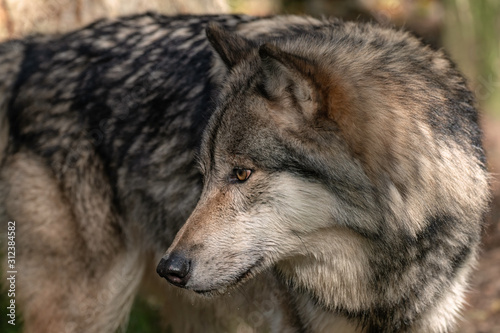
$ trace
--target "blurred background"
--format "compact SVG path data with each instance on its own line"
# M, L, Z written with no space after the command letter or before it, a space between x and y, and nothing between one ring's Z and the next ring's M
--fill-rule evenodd
M350 20L375 21L388 26L402 27L413 32L436 48L444 48L469 80L470 87L476 94L478 105L482 112L482 124L485 136L484 141L488 156L490 170L493 174L492 187L494 194L491 212L488 216L488 226L484 234L484 244L478 269L474 274L463 321L459 333L500 333L500 95L500 0L0 0L0 41L36 33L54 33L72 30L103 17L113 17L152 10L167 14L242 13L253 15L294 14L305 14L317 16L335 16ZM134 307L128 332L158 332L159 318L154 310L156 306L139 299ZM5 327L5 320L0 320L0 332L17 332L19 328Z

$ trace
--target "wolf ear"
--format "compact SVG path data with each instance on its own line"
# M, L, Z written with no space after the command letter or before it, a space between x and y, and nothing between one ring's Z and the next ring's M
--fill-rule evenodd
M287 117L296 121L301 119L312 120L316 115L321 102L320 91L317 86L317 70L315 65L309 60L286 52L271 44L263 44L259 49L259 53L265 77L263 88L270 99L280 100L286 103L287 100L298 106L295 112L289 111L279 117L283 118ZM285 108L289 110L292 108Z
M210 43L228 68L231 68L247 57L251 50L256 48L256 45L251 41L235 33L227 31L219 24L210 21L206 28L206 34Z

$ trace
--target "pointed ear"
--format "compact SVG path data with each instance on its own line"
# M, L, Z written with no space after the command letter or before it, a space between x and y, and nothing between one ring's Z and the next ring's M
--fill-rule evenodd
M294 122L303 123L304 120L312 120L316 117L321 101L320 91L317 86L315 74L317 70L312 62L306 59L286 52L271 44L265 44L258 48L264 75L264 80L262 88L270 100L278 101L283 105L283 110L288 110L279 115L275 113L281 120L289 124Z
M326 136L319 134L325 131L337 132L339 127L352 127L352 110L354 110L354 102L348 86L332 69L322 62L320 58L308 58L287 52L272 44L263 44L259 49L263 74L263 81L260 87L263 96L271 101L267 109L269 115L278 127L284 129L289 133L296 135L296 139L307 141L324 140Z
M233 32L230 32L226 30L219 24L210 21L206 28L206 34L209 41L215 50L228 68L232 68L241 61L246 58L252 49L256 48L256 45L251 41Z

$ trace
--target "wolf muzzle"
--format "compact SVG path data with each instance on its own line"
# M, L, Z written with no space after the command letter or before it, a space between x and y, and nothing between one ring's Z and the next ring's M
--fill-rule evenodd
M156 270L159 275L164 278L170 283L176 286L184 287L188 281L190 277L191 262L182 254L178 252L174 252L162 258L159 263Z

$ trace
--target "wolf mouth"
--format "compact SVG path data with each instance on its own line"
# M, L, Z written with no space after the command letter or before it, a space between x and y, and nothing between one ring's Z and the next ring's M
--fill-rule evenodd
M256 262L236 276L233 282L220 288L206 289L205 290L201 289L201 290L194 289L192 290L198 294L204 295L215 294L222 294L226 290L230 288L235 287L240 284L245 282L255 274L255 271L259 269L262 265L264 258L260 257Z

